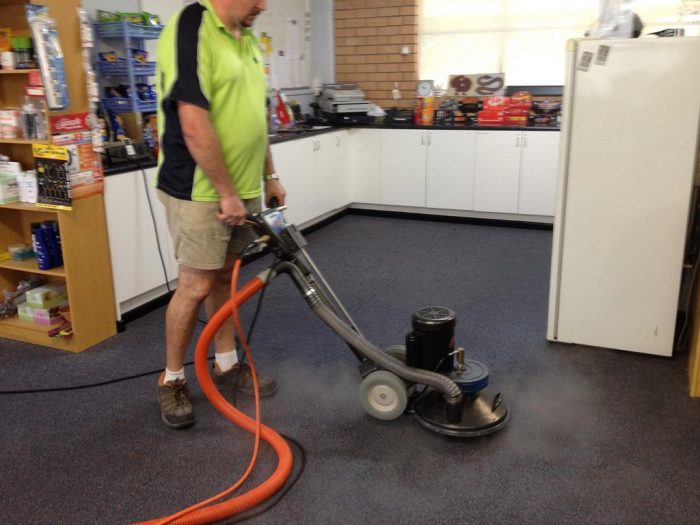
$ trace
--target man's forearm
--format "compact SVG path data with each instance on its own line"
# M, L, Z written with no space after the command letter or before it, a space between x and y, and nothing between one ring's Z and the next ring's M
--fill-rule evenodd
M266 150L264 166L263 177L275 173L270 146L268 141Z
M224 197L237 194L235 188L224 162L218 139L209 118L208 111L192 104L178 103L178 111L184 139L188 149L195 161L212 183L220 195Z

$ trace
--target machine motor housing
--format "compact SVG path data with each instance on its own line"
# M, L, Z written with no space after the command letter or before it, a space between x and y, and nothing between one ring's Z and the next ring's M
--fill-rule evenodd
M408 366L444 373L448 373L454 370L454 358L453 354L455 347L454 329L456 324L456 313L449 308L437 306L430 306L419 309L412 316L412 331L406 335L406 362Z

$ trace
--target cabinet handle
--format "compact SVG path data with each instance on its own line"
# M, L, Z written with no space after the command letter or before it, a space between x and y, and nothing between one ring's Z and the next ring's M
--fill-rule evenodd
M523 134L523 147L528 147L528 143L527 136L526 134Z
M340 136L336 136L336 146L340 148L341 142Z
M520 134L517 134L516 137L516 148L520 148Z
M421 136L421 145L425 145L425 133L422 133Z
M427 133L429 134L426 134L427 140L427 145L430 146L431 144L431 134Z

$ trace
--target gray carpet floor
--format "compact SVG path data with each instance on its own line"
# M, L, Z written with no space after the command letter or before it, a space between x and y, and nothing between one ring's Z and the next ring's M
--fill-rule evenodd
M279 379L280 391L262 404L264 423L304 444L307 465L298 482L275 507L248 522L264 524L509 523L605 524L698 523L700 501L700 400L687 397L687 353L663 358L549 342L545 340L551 231L348 215L308 236L310 253L368 339L382 347L403 342L413 312L424 305L448 306L457 312L456 338L470 357L489 365L492 387L502 393L512 415L506 427L494 435L463 441L425 431L409 415L386 423L367 416L359 405L357 360L340 339L315 318L290 281L283 275L268 287L252 343L258 368ZM96 388L55 393L0 396L1 428L0 524L117 524L164 516L225 489L247 468L253 438L230 424L211 408L197 387L193 367L187 368L198 423L188 430L174 431L161 424L155 394L156 375ZM163 364L163 307L129 323L126 331L83 353L75 355L5 340L0 340L0 390L49 388L98 382L160 368ZM266 445L248 488L263 481L275 466L272 452ZM243 274L250 276L270 262L266 257L246 267ZM239 407L251 410L250 400L238 395ZM245 306L244 319L250 320L253 303Z

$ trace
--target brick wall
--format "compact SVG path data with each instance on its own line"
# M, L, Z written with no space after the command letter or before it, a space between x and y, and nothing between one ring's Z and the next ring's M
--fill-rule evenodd
M386 109L393 106L413 107L415 85L418 78L418 28L419 0L336 0L334 17L336 82L355 82L365 93L368 100ZM401 101L392 100L392 90L396 81L401 92ZM407 56L400 53L402 46L408 46L410 52Z

